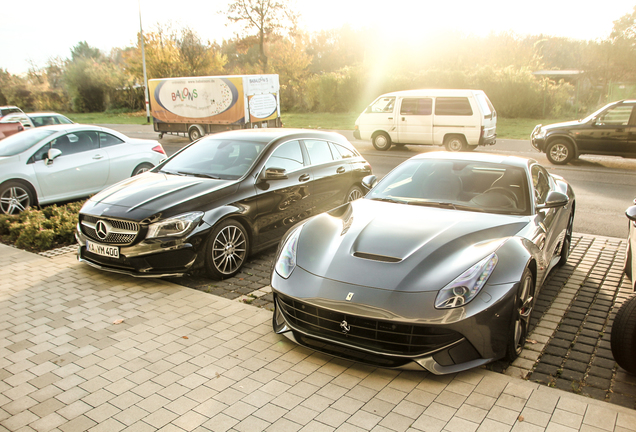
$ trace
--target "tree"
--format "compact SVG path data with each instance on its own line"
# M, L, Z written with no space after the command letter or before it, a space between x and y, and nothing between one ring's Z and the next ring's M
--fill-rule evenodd
M288 0L236 0L230 4L228 11L228 20L235 23L242 23L246 31L256 31L257 35L259 50L259 58L263 72L267 72L268 58L265 53L265 43L266 37L277 32L277 30L288 29L295 30L298 16L288 7Z

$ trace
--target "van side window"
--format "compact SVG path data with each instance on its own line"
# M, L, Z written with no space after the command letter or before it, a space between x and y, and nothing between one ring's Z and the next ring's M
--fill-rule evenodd
M393 112L395 101L395 97L382 97L377 100L368 107L367 112L372 113L389 113Z
M400 112L401 115L432 115L432 98L404 98L402 101Z
M467 97L439 97L436 99L435 114L437 115L460 116L472 116L473 112Z

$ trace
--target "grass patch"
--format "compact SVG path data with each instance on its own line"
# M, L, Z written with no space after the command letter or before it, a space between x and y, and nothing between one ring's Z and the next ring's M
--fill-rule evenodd
M282 113L282 120L285 127L290 128L324 129L329 130L353 130L359 113L291 113ZM65 113L70 119L78 123L93 124L136 124L143 125L147 124L145 110L133 113L106 112L102 113ZM537 124L550 124L573 119L511 119L498 117L497 122L497 137L503 139L521 139L528 140L532 131Z

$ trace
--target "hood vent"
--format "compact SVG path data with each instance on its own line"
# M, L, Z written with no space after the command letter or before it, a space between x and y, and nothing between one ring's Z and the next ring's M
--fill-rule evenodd
M373 254L361 252L355 252L352 256L363 259L383 262L392 263L396 263L402 261L402 259L394 257Z

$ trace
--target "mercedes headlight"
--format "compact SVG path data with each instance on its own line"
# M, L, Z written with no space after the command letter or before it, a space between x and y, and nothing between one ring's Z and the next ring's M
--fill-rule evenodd
M298 227L287 237L279 255L275 267L275 271L282 277L286 279L289 277L295 268L297 263L296 257L298 240L302 229L302 225Z
M440 290L436 298L435 305L436 309L449 309L463 306L472 300L479 292L485 284L495 268L499 258L493 253L467 270L445 287Z
M197 224L201 219L204 213L202 212L191 212L175 216L149 225L146 238L171 237L176 237L183 236L190 232Z

